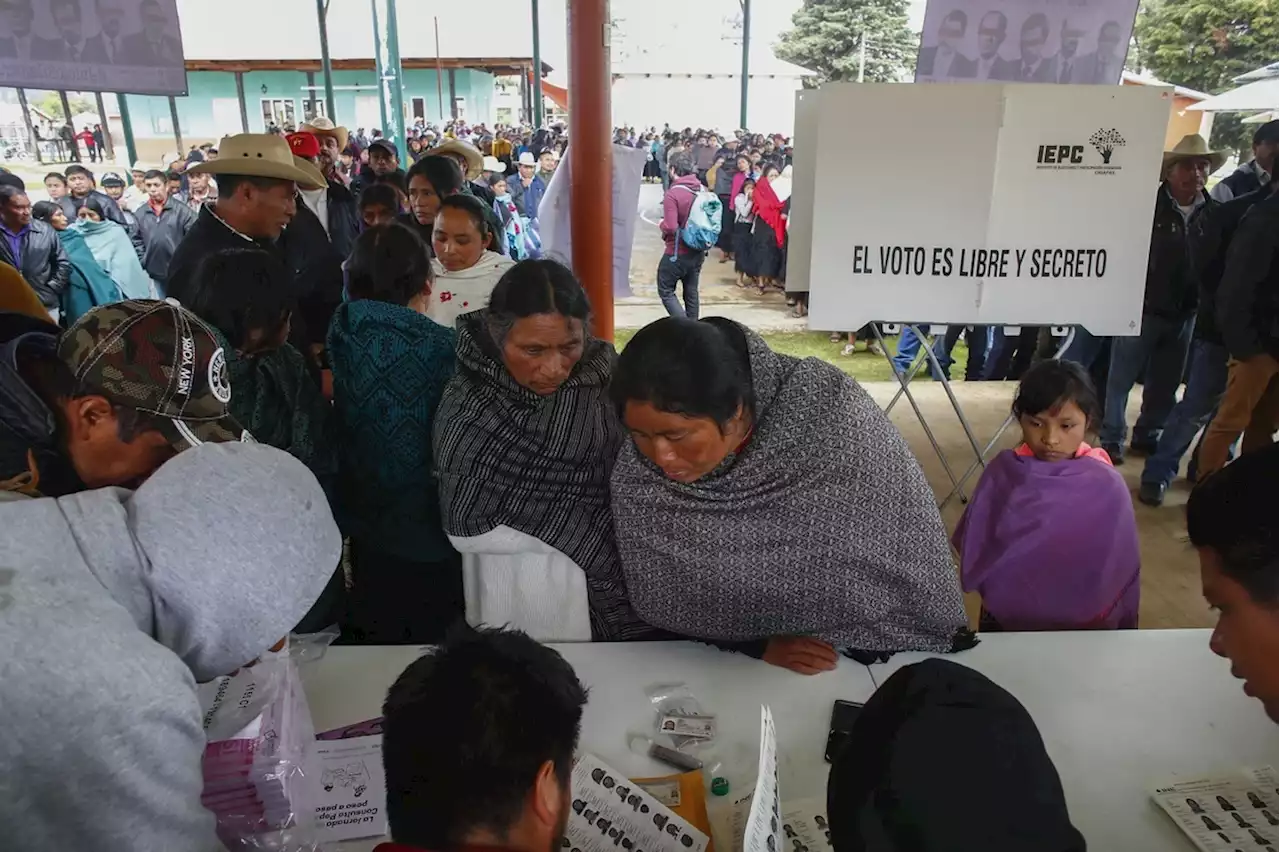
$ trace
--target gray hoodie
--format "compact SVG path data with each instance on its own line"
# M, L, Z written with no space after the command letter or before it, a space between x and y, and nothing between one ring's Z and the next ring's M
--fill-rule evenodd
M135 492L109 488L64 497L0 503L0 716L5 728L0 747L0 847L27 850L170 852L220 850L211 814L201 806L203 733L195 686L251 662L288 632L320 594L340 557L341 539L321 487L303 464L285 452L254 443L198 446L171 459Z

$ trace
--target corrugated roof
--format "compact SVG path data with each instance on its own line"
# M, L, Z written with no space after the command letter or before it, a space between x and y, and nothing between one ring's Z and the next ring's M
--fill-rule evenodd
M1198 100L1206 100L1212 95L1163 81L1149 75L1141 75L1125 70L1122 75L1122 81L1136 85L1169 87L1173 89L1176 95Z
M320 58L315 0L177 0L185 57L194 60L284 60ZM436 57L434 18L439 20L441 57L449 58L494 57L530 57L532 49L529 27L495 24L478 12L483 5L416 2L397 2L399 45L401 58ZM330 55L334 60L374 58L374 34L369 0L330 0L327 20Z

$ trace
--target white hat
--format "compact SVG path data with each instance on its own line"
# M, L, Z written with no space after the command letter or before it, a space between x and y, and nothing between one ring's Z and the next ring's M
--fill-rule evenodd
M493 156L489 155L483 157L482 171L494 172L500 174L505 174L507 169L506 165Z
M519 165L536 166L537 163L532 153L527 150L519 155L517 163Z
M139 160L132 165L131 171L138 172L145 172L153 169L153 167L146 164Z

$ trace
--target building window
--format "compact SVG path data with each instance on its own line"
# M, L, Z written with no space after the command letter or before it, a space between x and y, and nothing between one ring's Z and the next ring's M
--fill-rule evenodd
M304 113L304 122L310 123L318 116L326 116L327 112L326 101L312 98L303 101Z
M277 127L292 132L296 127L296 107L294 99L290 98L285 99L279 98L261 98L261 104L264 127L269 130L273 124Z

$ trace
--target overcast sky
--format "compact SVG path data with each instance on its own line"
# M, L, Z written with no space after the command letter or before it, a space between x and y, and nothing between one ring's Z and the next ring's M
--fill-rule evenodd
M651 44L669 44L675 40L684 50L697 51L700 39L719 37L731 30L730 20L741 11L738 0L611 0L611 14L618 20L627 41ZM565 0L540 0L540 18L543 59L555 68L550 81L563 85L567 82ZM754 0L752 8L752 40L772 44L791 26L791 16L802 5L801 0ZM528 0L493 0L484 7L492 12L494 5L506 7L509 13L499 16L499 20L518 19L521 13L528 14ZM923 20L925 0L912 0L909 7L910 26L918 31Z

